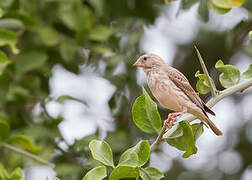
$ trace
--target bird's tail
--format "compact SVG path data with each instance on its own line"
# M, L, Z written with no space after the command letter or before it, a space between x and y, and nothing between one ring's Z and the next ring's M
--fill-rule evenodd
M222 136L223 135L222 131L218 129L214 123L207 117L205 116L203 119L203 121L207 123L214 133L218 136Z

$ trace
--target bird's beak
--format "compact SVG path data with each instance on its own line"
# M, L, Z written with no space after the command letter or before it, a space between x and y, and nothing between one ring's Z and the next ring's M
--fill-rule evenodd
M141 62L140 63L138 59L133 65L135 67L143 67L143 64Z

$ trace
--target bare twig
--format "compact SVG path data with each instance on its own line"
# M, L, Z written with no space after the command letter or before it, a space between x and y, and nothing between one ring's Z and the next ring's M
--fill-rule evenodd
M216 97L217 93L216 95L216 90L214 86L211 81L211 78L209 74L205 64L201 56L199 51L196 46L194 46L195 50L196 50L199 61L201 65L203 71L206 76L208 84L209 84L212 97Z
M150 152L152 152L162 143L163 139L164 138L162 138L165 133L166 128L167 127L163 126L157 138L153 144L152 144L150 148Z
M40 157L30 153L21 149L6 143L1 143L1 146L5 148L18 153L28 157L32 159L36 160L36 161L46 165L48 165L52 167L56 166L52 163L48 161L41 158Z
M240 83L222 91L221 90L219 94L214 97L213 97L206 103L209 108L213 107L216 104L221 100L226 97L231 95L237 92L240 92L252 86L252 78L249 79L244 81ZM159 134L157 138L153 143L151 146L151 152L155 151L158 147L158 146L164 142L163 138L162 138L164 134L165 130L165 128L163 127ZM194 116L190 116L184 119L190 122L198 118Z

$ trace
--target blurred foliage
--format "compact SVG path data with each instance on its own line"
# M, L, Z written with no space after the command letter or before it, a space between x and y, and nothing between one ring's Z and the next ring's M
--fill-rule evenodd
M110 174L112 180L120 177L129 177L129 171L131 171L130 177L139 176L143 179L159 179L164 176L159 170L153 167L141 167L148 164L149 153L141 153L137 148L139 139L151 139L155 136L143 134L133 123L130 111L135 98L139 95L141 90L136 83L136 69L131 67L133 62L140 52L139 43L143 34L143 26L153 24L158 15L163 12L164 0L138 0L32 0L0 0L0 129L1 149L0 179L20 179L23 175L21 169L33 167L40 162L33 160L34 153L45 160L56 164L55 170L59 179L86 179L94 174L99 174L100 178ZM116 127L114 132L108 132L103 144L109 152L113 150L113 163L122 162L112 170L111 167L104 171L104 166L94 167L100 164L92 158L88 146L89 142L99 137L99 132L76 141L71 145L67 144L59 131L58 126L63 119L62 117L51 117L46 108L47 103L52 102L63 103L70 100L78 101L87 107L88 102L66 95L59 97L51 97L50 92L49 81L52 76L52 68L58 63L69 71L79 75L81 65L95 67L95 72L110 81L117 89L109 101L109 105L115 119ZM245 52L248 56L252 56L252 44L244 47L248 32L252 29L251 14L252 6L251 1L235 0L226 0L221 2L212 0L201 0L198 11L202 20L206 22L209 18L209 8L218 14L227 13L231 8L242 5L249 13L249 18L241 22L231 30L220 33L205 29L200 29L195 40L200 46L207 61L208 67L213 68L216 60L222 57L224 66L238 50ZM195 58L191 47L194 42L188 44L178 45L178 53L174 65L179 62L181 69L186 75L195 73L195 64L188 61ZM252 147L245 136L236 148L247 161L239 174L252 163L252 157L244 149ZM162 118L167 115L163 109L159 109L161 119L157 113L154 118L159 118L152 133L160 130ZM201 132L195 131L194 125L186 126L192 136L190 140L193 145ZM200 2L197 0L182 0L181 10L189 9L193 5ZM168 172L171 179L176 179L181 172L186 171L182 166ZM118 66L120 62L126 67L126 72L114 75L114 71ZM240 76L246 78L251 78L251 67ZM98 67L101 62L106 64L104 72L99 72ZM39 105L41 113L36 114L33 109ZM151 101L147 108L154 108L153 111L158 111ZM190 81L195 83L195 77L189 76ZM63 149L59 143L65 143L67 148ZM101 149L98 157L105 155ZM94 159L100 160L93 152ZM133 148L126 149L136 144ZM241 128L241 134L245 135ZM148 151L148 145L144 145ZM133 162L134 166L127 162ZM216 88L221 86L217 83ZM147 94L143 96L148 99ZM139 103L143 103L143 98ZM107 163L111 164L111 159ZM212 78L217 82L215 77Z

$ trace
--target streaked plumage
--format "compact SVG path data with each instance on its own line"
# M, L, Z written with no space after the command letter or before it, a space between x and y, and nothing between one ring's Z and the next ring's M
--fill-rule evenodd
M211 113L209 114L215 115L215 113L209 109L196 93L185 76L180 72L176 69L168 65L158 56L154 54L145 54L138 59L134 65L135 66L142 67L145 72L147 76L147 81L148 85L152 92L154 96L162 105L168 109L178 112L186 113L187 112L192 114L196 116L203 121L209 125L216 135L222 135L222 133L207 116L206 112Z

